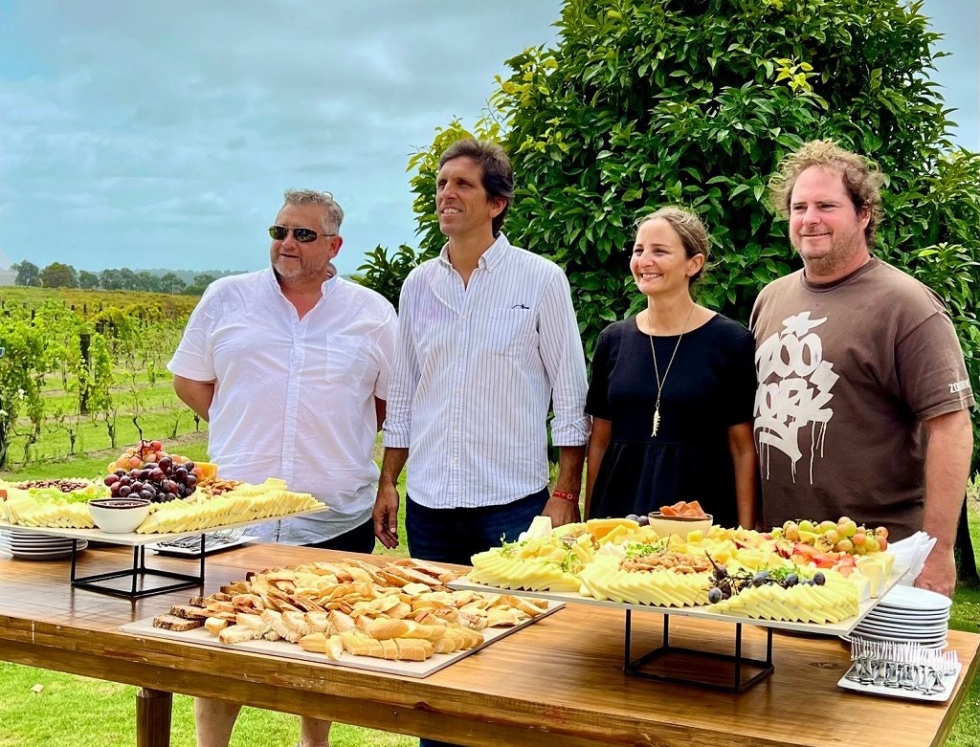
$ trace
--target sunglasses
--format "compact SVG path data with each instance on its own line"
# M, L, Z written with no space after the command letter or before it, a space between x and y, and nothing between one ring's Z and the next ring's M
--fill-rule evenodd
M319 234L311 229L305 228L290 228L279 225L272 225L268 230L270 236L273 240L280 241L285 240L291 230L296 241L302 243L309 243L315 241L320 236L329 237L336 236L336 233L331 233Z

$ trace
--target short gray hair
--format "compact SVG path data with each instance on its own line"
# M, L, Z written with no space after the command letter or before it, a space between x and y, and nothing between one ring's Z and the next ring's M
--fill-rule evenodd
M344 217L344 212L330 192L305 189L289 189L284 192L284 204L294 206L312 204L321 206L324 210L323 227L326 232L339 231Z

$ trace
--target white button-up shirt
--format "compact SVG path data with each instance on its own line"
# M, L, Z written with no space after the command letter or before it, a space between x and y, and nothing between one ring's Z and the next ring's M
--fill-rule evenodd
M323 284L323 297L302 319L283 294L271 268L259 272L223 278L211 284L189 319L182 341L167 368L175 374L197 381L216 381L215 395L209 410L209 458L218 464L220 477L258 483L269 477L282 477L291 490L311 493L332 508L325 513L264 524L248 531L265 539L301 545L330 539L370 520L379 472L373 457L377 431L375 397L387 400L390 368L397 336L397 321L392 304L375 292L337 276Z
M481 258L466 287L448 259L447 250L413 270L403 285L399 307L400 330L384 431L385 447L409 449L407 492L414 501L431 508L473 507L505 504L544 489L548 485L547 416L553 396L552 442L557 446L581 446L587 442L591 424L584 412L587 381L583 349L567 280L558 265L517 247L512 247L502 233Z

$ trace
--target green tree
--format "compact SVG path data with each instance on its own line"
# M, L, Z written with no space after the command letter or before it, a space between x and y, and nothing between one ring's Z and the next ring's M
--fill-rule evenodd
M155 275L145 270L137 272L139 286L139 290L156 293L165 291L162 285L160 276Z
M194 276L193 283L187 285L182 289L181 293L185 295L199 296L203 294L207 287L217 279L214 275L207 273L202 273ZM400 282L398 286L400 289Z
M100 274L100 286L106 290L119 290L123 289L123 279L118 269L105 269Z
M163 275L160 279L160 290L165 293L176 294L181 292L186 287L186 283L172 271Z
M81 270L78 275L78 287L85 289L98 289L100 281L99 275L89 271Z
M124 267L118 271L122 290L138 290L140 289L138 277L134 271L129 268Z
M34 264L26 260L12 264L10 268L16 271L16 275L15 284L19 286L34 287L40 287L41 283L40 274L40 269Z
M48 288L74 288L78 287L78 279L76 270L72 266L58 262L54 262L43 269L40 273L41 286Z
M877 253L936 287L950 305L974 382L980 381L980 326L976 314L980 280L980 154L954 148L948 134L952 123L936 85L929 80L939 36L930 30L920 2L879 0L565 0L555 48L531 48L507 62L512 72L492 97L490 118L478 123L477 132L500 128L500 139L513 157L518 194L504 228L512 242L556 260L569 275L587 353L591 355L597 333L608 323L640 309L643 301L629 280L627 251L636 219L666 203L682 203L699 212L713 234L713 266L699 286L702 303L744 321L760 288L799 265L785 227L767 207L766 182L781 157L809 139L829 137L878 161L889 178ZM416 260L432 255L441 240L433 210L435 165L450 132L463 129L455 122L410 162L420 238ZM361 269L367 282L383 276L390 292L394 273L411 264L378 253Z

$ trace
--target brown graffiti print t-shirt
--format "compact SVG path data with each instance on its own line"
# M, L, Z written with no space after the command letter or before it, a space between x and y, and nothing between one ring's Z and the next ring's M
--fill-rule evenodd
M757 391L754 428L762 481L764 527L781 526L787 519L835 520L845 515L860 523L888 527L892 539L903 539L921 528L924 492L924 420L973 406L974 398L955 331L943 304L931 290L901 271L875 258L854 273L835 283L821 285L808 282L801 271L775 281L763 290L754 307L750 324L756 340Z

